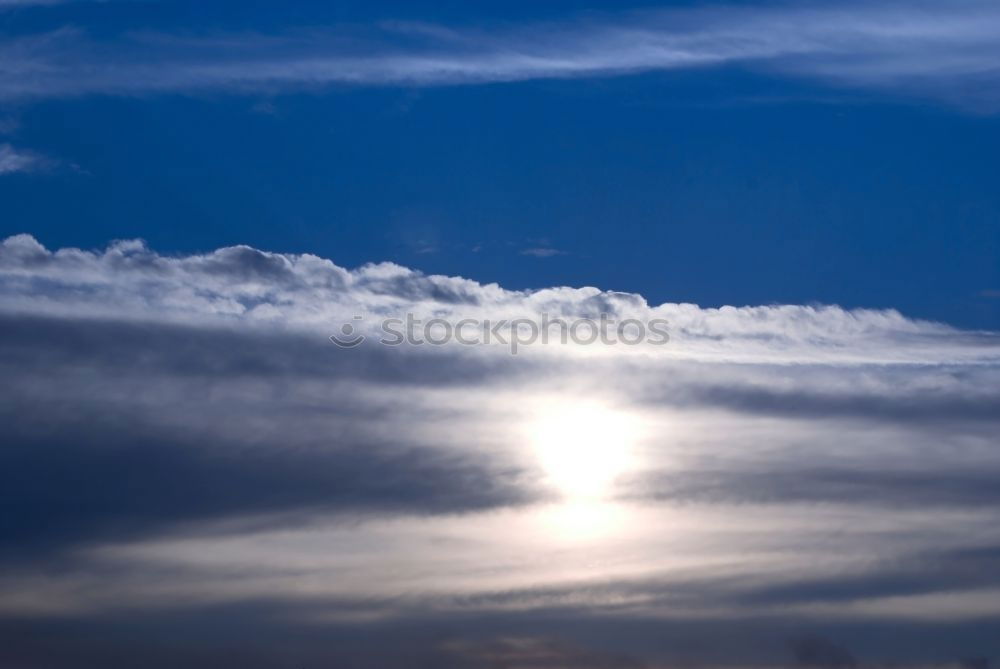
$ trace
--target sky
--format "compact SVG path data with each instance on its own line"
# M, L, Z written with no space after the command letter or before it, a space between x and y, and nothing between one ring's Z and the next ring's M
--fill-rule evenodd
M711 667L985 667L1000 660L1000 71L1000 6L986 0L829 2L251 2L163 0L0 0L0 666L35 669L142 667L564 669ZM539 338L555 318L571 335ZM394 343L386 335L414 319L421 322Z

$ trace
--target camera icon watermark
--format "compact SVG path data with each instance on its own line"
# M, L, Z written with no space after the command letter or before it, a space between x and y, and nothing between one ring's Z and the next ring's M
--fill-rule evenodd
M617 320L608 314L602 314L597 318L562 318L543 313L538 318L488 319L465 318L455 321L440 317L424 319L408 312L401 318L385 318L377 323L378 343L387 346L442 346L453 343L465 346L490 345L505 346L513 356L526 346L555 344L585 346L595 345L614 346L664 345L670 341L667 320L657 318L646 320L632 318ZM339 332L328 337L336 346L347 349L357 347L369 338L360 331L365 318L358 314L340 326Z

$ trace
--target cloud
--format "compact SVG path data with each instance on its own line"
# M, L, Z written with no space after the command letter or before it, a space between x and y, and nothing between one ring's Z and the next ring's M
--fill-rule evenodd
M577 647L551 639L527 637L523 638L503 638L472 642L460 640L443 643L441 649L446 657L444 667L485 667L531 669L552 669L558 667L572 667L580 669L638 669L646 665L632 657L599 652Z
M126 94L205 90L276 91L338 84L376 86L440 86L562 78L619 76L645 72L735 66L773 75L818 80L833 86L878 90L934 98L984 112L1000 109L1000 86L995 65L1000 54L994 37L1000 27L1000 11L993 2L966 0L957 3L893 2L799 6L725 6L595 15L560 22L456 28L425 24L387 23L374 33L355 34L344 29L300 31L268 36L220 35L195 38L131 32L111 41L96 42L74 29L7 39L0 47L6 65L0 77L0 98L13 99L105 93Z
M851 653L845 649L826 639L819 637L809 637L798 639L792 642L792 648L798 664L803 666L824 667L853 667L857 665L857 661Z
M718 471L683 470L649 477L646 481L636 481L635 486L654 498L687 503L740 504L781 504L804 503L848 504L869 507L888 506L898 508L956 506L974 508L985 504L994 505L1000 502L1000 494L993 484L997 472L959 471L942 472L921 467L915 470L886 469L882 471L859 470L830 470L754 471L753 466L744 464L740 468Z
M368 667L455 666L673 666L686 659L721 665L772 666L789 652L782 639L829 636L848 645L863 667L872 656L927 663L928 638L938 645L934 658L987 656L995 650L996 587L997 499L1000 350L996 333L966 331L889 311L794 305L704 307L682 303L651 304L637 294L558 286L524 291L382 263L346 268L314 255L273 253L241 245L198 254L160 254L137 240L116 241L102 249L46 248L28 234L0 242L0 417L5 433L0 456L0 665L133 666L149 655L165 666L218 666L221 657L247 657L246 666L288 663ZM671 334L667 346L528 346L516 357L500 346L383 346L372 340L341 350L327 338L357 314L370 335L381 319L407 313L423 318L664 318ZM541 464L530 425L547 405L585 403L627 412L641 425L624 474L596 510L566 501ZM43 649L22 630L50 631Z
M45 5L58 4L69 0L0 0L0 10L11 8L38 5Z
M0 316L0 366L8 382L0 418L6 426L5 448L0 453L0 501L19 512L0 518L0 557L57 552L80 541L108 540L167 531L184 523L261 515L260 524L307 522L313 518L384 513L458 513L526 503L542 495L515 463L440 447L415 433L418 425L448 420L429 406L403 428L409 412L391 397L359 399L373 384L387 392L396 384L432 387L463 386L490 373L488 365L443 367L435 360L378 361L379 349L340 359L322 338L136 323L99 319L64 319ZM94 377L118 379L102 390L93 385ZM367 422L380 422L387 430L364 430ZM316 392L336 393L329 405ZM274 383L288 387L276 395ZM37 369L23 360L40 360ZM273 391L253 391L255 384Z
M892 310L846 310L836 306L773 306L705 308L678 302L650 306L641 295L584 288L555 287L531 291L515 291L458 277L428 275L391 263L370 264L350 271L317 256L270 253L242 246L224 248L208 254L177 257L160 256L138 241L120 241L99 252L68 248L50 252L28 235L16 235L0 244L0 270L5 281L0 306L15 313L153 320L160 322L210 324L269 329L333 329L357 315L365 316L365 326L377 330L379 319L409 313L447 318L515 318L526 317L599 318L603 313L621 320L663 318L669 323L673 359L747 360L781 362L899 363L996 361L1000 339L995 333L960 332L946 325L909 319Z
M993 592L1000 584L996 570L1000 563L1000 546L977 547L971 548L933 551L873 565L862 572L817 578L790 578L783 582L750 589L737 596L753 602L780 602L785 605L806 602L847 602L948 592L956 590Z
M566 252L550 247L532 247L521 250L520 254L523 255L533 256L539 258L547 258L560 255L564 255Z
M49 160L33 152L17 149L8 144L0 144L0 175L4 175L16 173L26 173L38 171L47 168L50 164Z

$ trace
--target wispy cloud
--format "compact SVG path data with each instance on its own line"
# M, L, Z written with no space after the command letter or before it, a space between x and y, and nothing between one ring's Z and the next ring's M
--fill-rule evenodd
M62 0L0 0L0 10L6 8L22 6L36 5L56 4Z
M112 42L95 42L82 33L68 30L10 40L0 48L6 63L0 74L0 96L7 98L72 95L92 93L132 94L162 91L235 90L275 90L335 84L434 86L543 79L616 76L642 72L733 65L782 76L807 77L834 85L887 90L934 97L986 111L1000 108L1000 42L1000 7L991 2L972 0L953 3L891 2L805 7L721 7L602 15L580 19L515 26L450 27L392 23L361 35L345 29L286 33L275 36L225 35L194 38L129 33Z
M47 168L52 162L48 159L31 151L16 149L8 143L0 144L0 175L39 171Z
M564 255L566 252L550 247L532 247L521 250L519 254L523 255L532 256L540 258L547 258L560 255Z
M86 0L0 0L0 12L7 10L14 10L20 8L49 6L88 1ZM103 2L107 0L88 0L92 2Z

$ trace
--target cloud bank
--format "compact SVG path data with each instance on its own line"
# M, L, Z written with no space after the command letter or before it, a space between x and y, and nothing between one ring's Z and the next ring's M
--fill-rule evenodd
M890 311L791 305L707 308L681 303L650 305L639 295L565 286L524 292L382 263L349 269L312 255L272 253L242 246L193 255L162 255L138 241L119 241L102 250L49 249L20 234L0 243L0 416L5 432L0 457L0 662L14 666L177 666L327 664L366 667L530 666L659 667L688 662L761 667L849 658L859 666L890 660L914 666L935 666L1000 653L994 631L1000 616L996 479L1000 474L1000 343L995 333L963 331ZM327 337L356 313L371 321L405 312L444 318L614 315L668 320L672 340L663 347L534 346L513 357L504 346L335 347ZM628 467L598 503L567 500L534 450L530 426L536 414L564 404L613 407L641 424Z

